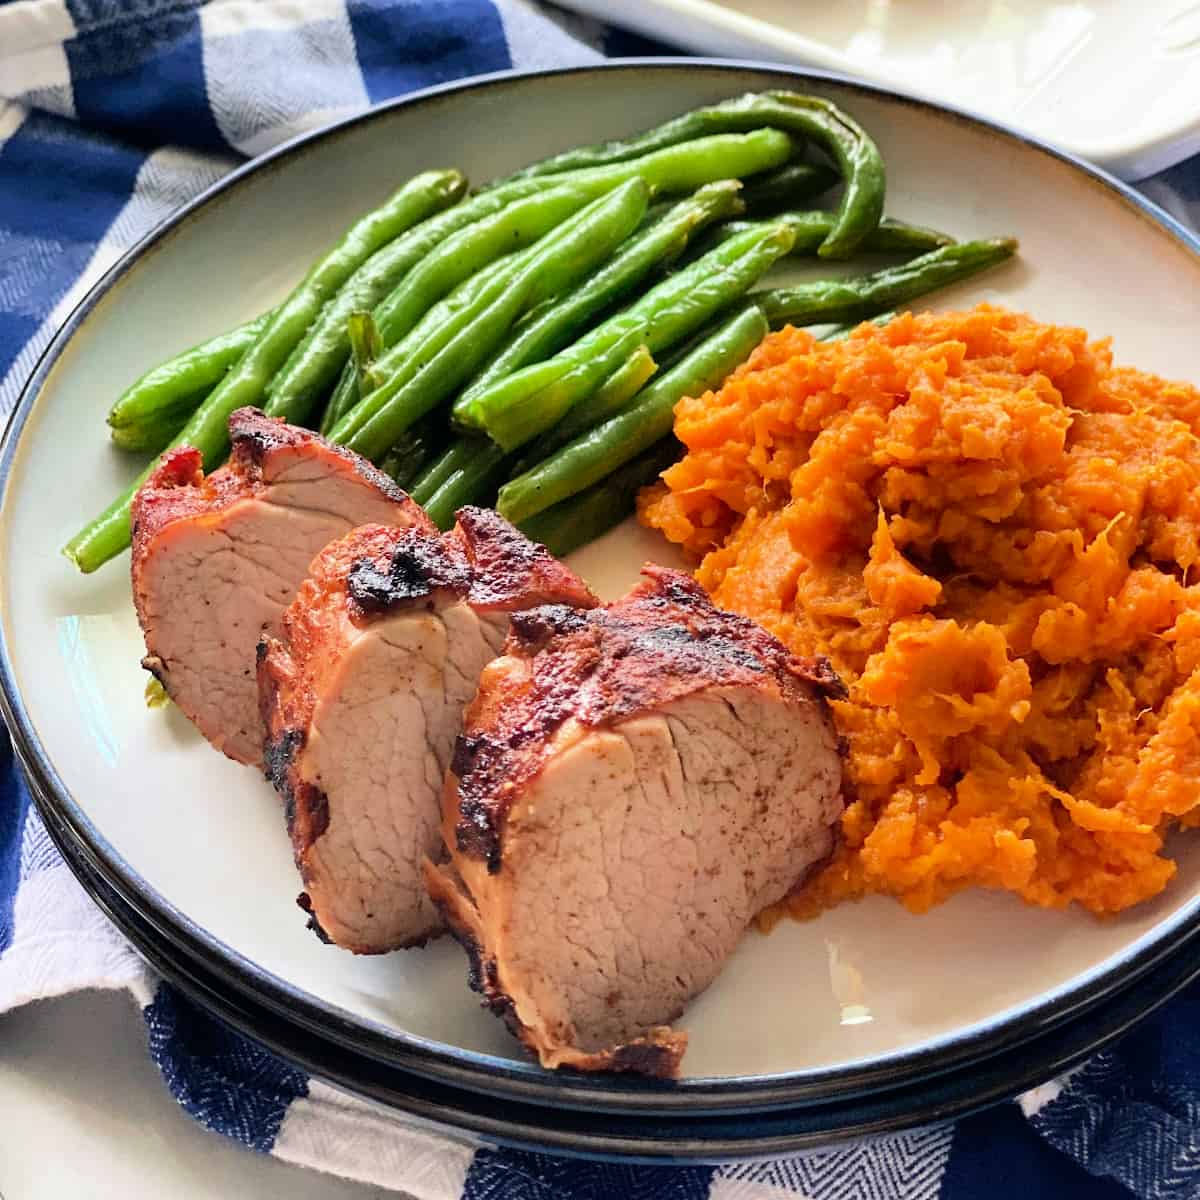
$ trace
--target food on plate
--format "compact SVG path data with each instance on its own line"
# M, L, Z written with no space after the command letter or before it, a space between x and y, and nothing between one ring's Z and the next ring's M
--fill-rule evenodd
M804 283L768 292L761 297L760 305L773 329L785 324L807 325L864 319L1005 262L1015 254L1018 242L1011 238L997 238L943 246L900 265L884 269L870 275Z
M602 262L635 229L645 214L650 194L642 180L634 179L598 199L533 245L529 253L517 256L483 278L477 295L472 288L470 303L463 303L456 314L441 322L434 314L415 331L415 343L402 342L373 368L385 378L334 426L329 437L369 456L381 457L404 431L448 397L499 346L514 323L524 313L577 282Z
M833 168L823 163L791 162L783 166L756 176L747 182L741 194L749 213L760 215L794 207L823 195L838 183L840 176Z
M624 412L614 415L516 476L498 491L497 509L511 520L521 523L609 476L617 468L670 437L675 405L686 395L700 394L717 385L743 361L766 334L769 327L760 309L753 305L727 320L640 395Z
M877 312L888 305L923 293L1008 259L1015 252L1015 241L999 240L947 246L900 266L858 278L821 282L762 293L759 302L740 311L695 348L669 372L657 379L632 399L626 409L596 423L561 449L557 447L530 466L527 458L516 466L521 472L500 488L497 504L503 515L519 522L595 484L670 433L674 405L682 396L702 392L724 377L749 354L750 346L766 334L767 324L804 313L809 322L846 320L851 315Z
M830 855L841 804L841 759L824 697L843 693L824 659L797 659L755 623L714 608L700 587L682 573L648 566L645 581L621 601L593 610L551 605L514 615L505 654L486 668L455 753L445 796L444 830L451 866L425 865L428 886L471 959L470 981L544 1065L674 1076L686 1045L686 1034L669 1028L687 1002L711 983L756 913L786 895L809 869Z
M861 318L979 270L1011 252L1009 242L953 244L948 236L883 217L885 170L878 148L854 119L825 99L776 91L732 98L682 115L633 138L562 152L470 194L457 171L426 171L353 227L275 310L152 369L117 402L111 415L114 442L129 449L158 450L165 444L198 448L211 471L228 449L224 425L231 410L245 403L315 429L370 458L420 494L440 528L449 528L460 505L493 503L498 489L653 395L657 381L703 337L744 310L761 305L772 323ZM861 253L911 254L932 252L909 268L786 289L750 291L769 267L788 253L843 259ZM128 545L130 499L151 468L64 548L80 570L93 571ZM589 527L598 531L602 512L614 523L630 510L627 463L651 448L644 440L637 450L607 455L608 473L623 471L612 492L623 503L590 503ZM840 177L844 185L834 211L798 209ZM570 496L602 485L595 473L574 483ZM714 236L695 252L688 242L706 226ZM684 253L684 264L665 279L661 276ZM746 210L760 220L732 222ZM813 150L828 162L805 161Z
M711 241L724 241L763 224L782 223L793 232L794 240L790 254L798 256L808 256L818 251L824 240L836 225L837 215L830 211L789 209L772 215L768 220L731 220L723 222L714 232ZM952 244L955 240L938 231L888 218L880 221L877 227L863 239L859 250L865 254L926 253Z
M578 577L490 510L466 508L450 534L437 534L424 527L362 526L324 548L279 624L278 637L265 636L258 653L260 695L267 732L267 772L285 800L289 827L314 929L331 941L358 953L378 953L422 942L442 924L421 880L421 857L442 858L439 824L443 779L465 706L475 694L480 672L500 651L512 613L543 603L591 608L597 601Z
M339 243L326 254L280 304L255 342L201 403L172 443L198 451L207 470L220 464L230 447L229 419L237 409L261 405L273 377L307 333L321 309L374 253L433 212L454 202L466 184L457 171L432 171L417 175L399 188L383 205L359 219ZM70 542L64 552L83 570L93 570L131 543L130 511L134 494L156 468L152 462L127 490ZM269 406L270 415L298 419L304 415Z
M738 298L793 246L794 236L786 226L767 222L722 243L707 254L661 282L632 305L602 323L556 355L523 368L486 387L466 389L454 404L453 418L462 427L484 433L505 450L514 450L558 422L578 403L587 398L638 344L645 344L652 355L663 352L701 328Z
M832 705L838 730L847 740L848 804L835 857L787 907L798 914L871 892L890 893L918 912L971 885L1011 890L1033 904L1058 907L1074 902L1098 914L1114 913L1158 894L1176 871L1163 839L1172 827L1200 825L1200 590L1192 574L1200 560L1200 390L1113 363L1110 345L1085 333L986 305L967 312L895 316L883 327L863 326L842 341L823 343L792 327L770 335L719 391L681 401L673 428L687 452L641 500L641 519L700 560L696 576L717 604L760 621L798 655L826 654L850 690Z
M577 287L523 321L509 340L470 383L471 390L480 390L529 364L554 354L585 330L590 321L627 296L644 279L670 266L685 251L696 232L712 222L741 212L738 181L726 180L704 186L675 205L627 241L609 262ZM412 492L423 503L429 503L439 487L466 463L490 452L479 438L461 436L431 465L417 473ZM650 353L639 345L632 354ZM502 451L496 459L496 466L503 466Z
M848 258L882 218L885 189L885 164L874 142L855 120L829 100L780 90L743 95L686 113L635 137L563 152L519 172L518 176L552 175L574 169L627 160L659 149L717 133L772 127L815 142L837 166L845 184L836 225L823 242L820 254L830 258Z
M132 559L133 595L147 650L143 665L156 676L170 697L214 746L241 763L261 763L262 737L254 672L254 651L263 628L273 629L304 578L314 555L333 539L366 522L433 530L423 512L389 479L363 459L313 434L251 409L239 409L228 421L233 451L228 463L205 477L198 449L182 448L169 452L133 499L134 545Z
M203 342L147 372L125 391L113 405L107 417L112 441L124 449L157 452L164 448L182 429L206 396L232 367L236 365L265 329L272 315L270 311L236 328Z
M473 323L475 339L469 345L481 361L519 313L549 297L603 259L638 225L645 213L650 189L639 175L598 196L594 184L563 183L511 200L486 217L465 226L430 252L369 316L385 355L373 368L377 381L369 388L352 360L346 363L321 425L332 436L363 395L388 381L395 391L427 364L465 324ZM476 205L496 201L494 193L473 201ZM459 371L469 376L473 360L467 360ZM366 422L364 409L353 429Z
M876 377L855 356L917 327L889 310L1003 262L1016 251L1009 237L959 242L943 233L884 216L885 167L869 133L828 100L788 92L749 94L694 110L630 138L564 151L472 192L460 171L428 170L353 225L272 310L146 371L110 409L112 440L130 450L167 452L64 549L84 572L116 556L133 538L132 574L148 669L210 742L237 761L262 765L281 795L304 891L300 899L317 934L357 954L411 947L439 931L444 914L474 959L473 981L545 1065L677 1074L687 1036L668 1027L708 987L748 924L785 900L815 870L805 894L831 896L874 827L876 843L899 844L860 757L847 816L832 701L853 747L875 746L865 711L903 722L906 697L870 708L866 663L701 574L720 605L760 618L794 653L761 626L714 605L697 582L657 566L625 600L604 607L554 554L566 554L609 530L634 511L640 489L695 462L697 447L676 434L697 402L721 408L740 387L788 372L803 356L843 355L856 404ZM757 521L786 520L784 480L723 525L706 510L696 537L735 547ZM797 259L894 256L852 273L780 286L777 269ZM808 443L783 422L745 464L783 455L795 467ZM646 519L690 547L677 490L645 508ZM843 328L821 350L791 327L880 318L887 336ZM938 785L928 764L951 750L913 747L905 788ZM726 480L697 484L707 503L730 503ZM839 486L864 473L849 451L838 466ZM856 691L849 698L825 656L843 664ZM805 207L840 179L830 207ZM736 409L748 429L760 429L748 403ZM1000 831L1018 842L1028 833L1011 821Z

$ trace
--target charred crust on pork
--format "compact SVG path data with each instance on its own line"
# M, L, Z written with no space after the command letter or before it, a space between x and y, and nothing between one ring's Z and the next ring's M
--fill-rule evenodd
M559 602L589 608L596 604L596 598L577 576L542 545L529 539L493 510L467 506L457 511L455 535L471 567L470 603L476 607L501 611L529 608L531 598L540 595L544 602Z
M513 612L544 601L591 607L598 601L573 572L493 511L467 507L458 511L456 529L438 539L414 530L395 539L389 563L367 555L352 564L347 579L347 591L362 617L382 616L441 595L452 601L465 601L478 611Z
M149 673L166 689L169 676L164 662L158 655L148 654L141 659L140 666Z
M438 884L440 873L426 870L426 879L435 881L427 889L447 928L466 953L468 964L468 986L481 997L481 1005L504 1020L506 1025L515 1035L520 1036L520 1024L516 1017L513 1001L500 987L495 959L485 954L475 932L463 918L455 904L449 903L446 894Z
M540 649L553 637L578 631L586 627L586 618L578 608L562 605L547 605L513 614L510 623L510 635L519 641L525 653L533 653Z
M495 515L474 517L468 510L463 526L443 535L429 525L409 529L366 523L326 545L314 558L293 602L282 614L277 635L260 639L257 668L259 710L267 735L268 775L284 801L296 862L312 906L337 944L358 953L377 953L419 943L435 928L424 924L418 937L405 937L404 913L427 923L434 915L422 888L410 889L417 899L406 909L393 891L388 912L371 912L357 900L372 873L356 869L361 860L353 836L344 837L360 806L376 802L371 791L359 790L357 762L383 744L395 759L411 760L412 755L398 753L387 731L351 716L342 724L341 696L358 682L364 663L397 632L403 645L441 624L448 631L477 630L447 646L445 676L440 684L423 669L414 680L400 679L402 686L425 699L427 688L445 687L444 721L439 715L436 749L423 748L442 765L451 758L463 710L486 663L495 654L509 615L500 602L530 605L554 599L597 603L579 579ZM428 832L442 845L437 795L431 790L422 839ZM479 578L502 569L508 572L501 588ZM427 736L427 727L391 731L400 738ZM489 552L485 544L492 535L504 543L503 551ZM403 839L407 826L387 830L387 837ZM406 847L399 846L393 861L403 864ZM414 797L405 791L398 808ZM408 895L408 882L396 887Z
M837 674L829 660L820 656L795 659L796 669L800 677L805 679L820 691L828 700L845 700L849 694L847 686Z
M231 443L231 458L260 473L273 452L316 442L328 449L348 463L363 480L397 502L406 502L408 497L392 478L372 465L369 461L313 432L267 415L256 408L246 407L234 411L228 420Z
M465 802L460 805L460 818L455 828L455 843L459 851L485 862L490 874L497 874L501 867L500 839L490 810L484 805L471 802Z
M397 538L390 562L385 570L367 556L352 563L346 582L347 594L363 615L387 614L444 590L456 599L469 593L472 580L470 566L453 543L444 538L435 539L411 529Z
M678 1046L650 1040L643 1039L617 1047L612 1053L608 1068L613 1071L638 1074L654 1078L670 1079L677 1075L682 1054Z
M283 730L279 735L267 738L264 747L264 775L281 793L290 793L291 789L288 780L288 772L297 751L305 744L305 734L303 730L293 728ZM285 794L285 799L290 810L292 803L290 795ZM289 826L292 820L289 812Z
M327 830L329 823L329 807L327 795L322 789L312 784L301 781L294 786L289 783L285 788L285 812L297 859L303 872L303 855Z
M555 731L569 719L591 728L612 725L714 685L758 685L769 679L786 698L841 697L847 693L827 660L794 658L774 636L747 618L716 608L697 582L685 573L647 564L643 582L618 604L587 610L548 605L514 615L505 654L525 662L529 684L498 711L485 731L468 729L460 740L452 769L457 779L459 806L455 837L459 851L486 862L491 873L499 871L503 828L511 797L542 768L541 756L526 749L532 744L544 750Z
M322 927L313 910L310 898L306 892L301 892L296 898L296 905L309 916L305 926L325 945L333 945L333 941Z

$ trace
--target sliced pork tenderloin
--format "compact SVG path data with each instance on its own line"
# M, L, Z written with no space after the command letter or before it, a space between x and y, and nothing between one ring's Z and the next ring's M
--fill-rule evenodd
M514 616L505 654L486 669L456 750L444 798L444 837L451 850L449 866L424 863L427 885L471 959L470 982L545 1066L675 1076L688 1035L669 1027L688 1002L712 982L756 913L785 895L833 849L835 823L843 808L839 749L825 699L842 687L824 660L799 661L755 623L716 609L690 577L664 568L646 568L646 579L624 600L594 611L552 606Z
M168 452L133 501L132 581L134 601L148 651L142 664L158 678L172 699L214 746L240 763L262 762L262 732L255 675L255 648L264 629L274 630L285 606L291 602L314 556L331 540L366 522L433 531L434 527L417 504L367 461L311 432L243 408L230 416L231 454L229 462L205 477L199 452L187 447Z
M268 733L267 772L285 799L294 852L305 890L301 900L319 934L356 953L379 953L421 942L443 925L421 882L422 857L441 858L440 801L445 773L466 705L475 694L480 672L504 645L511 611L548 603L593 607L596 599L573 573L490 510L464 508L452 533L442 536L416 529L360 528L324 549L282 620L279 636L265 638L259 652L260 695Z

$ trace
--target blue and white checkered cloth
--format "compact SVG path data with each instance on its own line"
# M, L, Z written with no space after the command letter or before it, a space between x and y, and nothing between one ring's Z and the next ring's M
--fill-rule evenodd
M723 1167L616 1167L464 1145L414 1128L392 1114L334 1090L232 1033L153 976L75 883L35 815L0 726L0 1010L86 988L127 989L144 1011L150 1052L175 1100L208 1128L280 1158L431 1200L568 1200L572 1197L668 1196L675 1200L1002 1200L1104 1200L1134 1194L1147 1200L1194 1200L1200 1189L1200 988L1193 988L1119 1045L1069 1078L971 1119L768 1163ZM77 298L143 233L241 160L317 124L422 86L482 72L592 62L606 53L637 53L639 40L517 0L127 0L0 0L0 417L7 415L39 354ZM1183 221L1200 226L1200 158L1143 186Z

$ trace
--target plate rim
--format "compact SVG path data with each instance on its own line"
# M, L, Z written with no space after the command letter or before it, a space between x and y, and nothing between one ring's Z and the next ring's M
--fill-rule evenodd
M629 1114L641 1122L635 1134L614 1131L608 1113L589 1121L585 1112L529 1104L513 1107L508 1099L442 1086L431 1091L400 1068L383 1068L398 1080L378 1079L379 1062L346 1058L336 1045L315 1047L312 1037L297 1033L286 1014L264 1013L252 998L230 999L201 964L158 947L137 909L95 876L85 885L99 907L130 941L142 958L183 994L225 1024L313 1076L431 1124L471 1139L491 1139L510 1148L584 1159L651 1165L728 1162L833 1148L858 1139L963 1118L1006 1101L1077 1066L1124 1035L1200 978L1200 932L1194 931L1163 963L1163 974L1137 980L1060 1032L1049 1032L1021 1049L1022 1061L1007 1051L883 1094L835 1100L829 1104L756 1112ZM48 823L47 832L73 870L88 879L88 864L74 859L70 830ZM675 1123L658 1131L648 1123L665 1118ZM713 1117L717 1123L700 1124L696 1117ZM372 1079L355 1073L362 1070L375 1073ZM582 1127L567 1124L573 1119L585 1122ZM769 1120L772 1129L756 1135Z
M602 8L608 0L563 0L565 6L576 14L600 19L651 38L695 47L698 54L708 54L713 37L723 37L770 55L779 52L781 45L794 66L855 77L888 88L906 91L904 84L876 66L862 65L851 60L845 51L776 20L709 0L646 0L645 9L639 11L627 0L621 0L617 18ZM1059 144L1071 155L1103 164L1103 169L1139 181L1177 165L1195 155L1200 147L1200 110L1188 118L1160 121L1150 133L1135 141L1115 135L1109 138L1067 138ZM699 35L665 35L660 31L662 22L673 18L701 31ZM986 121L992 121L983 108L973 109L961 98L957 104ZM1035 140L1043 135L1030 133ZM926 98L939 103L931 94Z
M251 995L272 998L270 1006L283 1013L303 1013L312 1029L341 1029L349 1046L364 1035L394 1064L431 1078L468 1078L479 1091L550 1097L558 1103L618 1105L623 1110L770 1107L884 1086L898 1086L916 1073L943 1070L1058 1024L1101 1001L1152 968L1200 915L1199 895L1110 958L1027 1003L1016 1005L958 1030L888 1054L798 1072L686 1078L669 1083L553 1073L534 1064L453 1046L352 1013L282 978L222 942L155 890L122 858L67 789L36 733L17 684L7 633L9 614L0 588L0 710L36 790L93 853L105 877L121 894L140 896L161 924L227 967ZM295 137L230 172L150 230L102 275L70 312L45 349L20 392L0 441L0 526L9 524L12 473L21 448L21 435L59 359L100 301L160 243L198 212L251 177L304 154L317 143L399 111L490 88L589 75L678 71L767 75L834 86L859 95L947 117L1066 164L1093 186L1115 194L1136 217L1151 222L1200 260L1200 237L1124 182L1037 137L951 105L911 95L893 87L851 79L838 73L749 60L667 56L612 59L599 63L538 70L506 70L443 83L377 104Z

